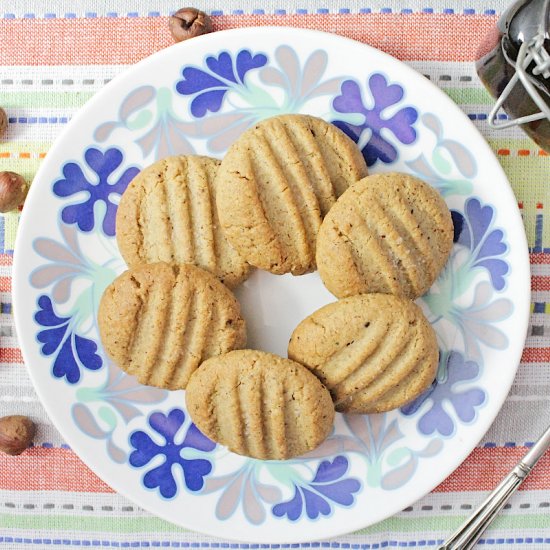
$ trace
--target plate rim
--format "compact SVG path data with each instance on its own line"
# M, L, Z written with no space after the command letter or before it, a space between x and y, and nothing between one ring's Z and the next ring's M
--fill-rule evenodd
M488 431L501 410L511 388L519 367L529 325L531 296L530 281L530 264L528 246L524 225L517 207L513 212L523 231L514 237L518 240L518 256L523 255L525 262L521 265L515 265L514 270L526 270L525 300L522 314L514 301L514 314L518 331L517 348L510 353L510 361L517 366L510 372L507 389L502 398L493 402L494 412L489 415L485 425L472 427L465 450L459 454L442 469L445 473L436 481L396 506L391 514L384 513L369 520L346 523L346 527L333 529L322 538L332 538L348 534L368 527L393 516L404 508L421 499L446 479L460 466ZM298 35L301 41L306 33L322 47L323 39L365 48L375 55L398 63L403 70L405 81L408 75L415 79L424 76L402 61L387 53L362 42L338 34L312 29L271 25L221 30L194 38L192 43L213 41L225 36L229 37L260 33L281 34L281 42L285 41L285 35ZM53 424L81 461L112 489L157 517L178 526L209 536L219 536L211 530L198 529L190 523L176 523L155 511L154 507L139 501L116 483L108 482L91 467L85 458L89 454L83 451L83 443L68 440L63 422L52 421L58 416L49 405L49 401L44 398L45 390L38 384L22 343L25 338L17 337L28 374L41 403ZM48 151L55 151L63 140L97 104L101 104L113 88L133 74L162 57L167 50L176 48L183 51L190 47L190 41L185 41L164 48L128 67L117 75L82 106L56 138ZM484 151L478 151L478 155L489 157L506 185L500 191L506 193L511 204L518 204L505 172L485 138L459 106L431 81L426 82L442 103L447 105L458 116L478 135ZM21 243L23 236L21 229L30 215L30 208L23 208L14 245L12 276L12 297L14 321L17 336L25 333L24 320L18 312L19 295L27 278L16 277L20 269ZM312 536L296 537L283 536L272 538L262 537L259 529L258 536L242 538L224 534L224 539L243 542L275 543L279 544L308 542L321 539ZM49 169L47 156L32 181L40 181ZM34 203L39 197L38 185L31 185L27 199Z

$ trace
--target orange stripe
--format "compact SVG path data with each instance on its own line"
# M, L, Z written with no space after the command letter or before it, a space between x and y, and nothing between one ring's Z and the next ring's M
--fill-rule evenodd
M274 25L323 30L345 36L371 45L404 60L472 61L476 59L481 40L494 28L497 16L430 14L355 14L344 16L338 14L278 15L230 15L214 17L215 30L242 27ZM167 26L167 17L154 18L32 19L0 20L0 35L12 38L4 41L0 50L0 65L63 65L132 64L165 47L170 46L172 42Z
M28 491L49 490L80 492L110 493L114 491L94 474L71 450L58 448L45 448L37 447L28 450L18 457L13 457L0 453L0 490ZM526 447L516 447L512 448L498 447L496 448L476 448L456 471L433 491L436 492L485 491L492 490L526 452ZM521 487L522 490L550 490L550 453L542 458L540 463Z
M94 474L71 450L58 448L49 449L38 447L29 449L19 456L13 457L0 453L0 490L28 491L37 490L51 490L81 492L110 493L114 491Z
M14 348L2 347L0 350L0 362L7 363L15 363L22 364L24 363L22 355L20 348Z
M13 263L13 256L10 254L0 254L0 266L11 266Z
M503 447L495 448L476 448L455 472L434 490L434 492L482 491L492 490L523 456L527 449L522 447L507 448ZM520 490L550 490L550 454L547 453L524 483L520 486Z
M538 348L525 348L522 355L521 360L522 363L533 363L550 362L550 347L542 347Z
M0 277L0 292L11 292L11 277Z
M532 276L531 281L531 290L536 291L550 291L550 276Z
M531 253L530 256L530 263L534 265L541 265L550 264L550 254L548 253Z

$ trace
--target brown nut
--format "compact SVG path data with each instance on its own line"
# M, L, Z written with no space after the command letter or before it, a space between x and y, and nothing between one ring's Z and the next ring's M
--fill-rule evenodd
M28 417L19 415L13 415L0 418L0 451L10 455L19 455L31 445L36 431L36 426Z
M8 118L6 113L4 109L0 108L0 139L3 138L7 130L8 122Z
M28 191L28 184L22 176L14 172L6 171L0 173L0 212L4 213L13 210L22 204Z
M193 7L187 7L179 10L169 17L169 28L175 42L179 42L205 34L212 32L212 20L207 14Z

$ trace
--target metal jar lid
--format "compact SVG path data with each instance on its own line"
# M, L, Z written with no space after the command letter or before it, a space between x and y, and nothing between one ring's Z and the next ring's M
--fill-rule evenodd
M550 39L549 35L550 17L550 0L520 0L514 4L503 14L498 23L496 31L486 39L483 52L476 64L477 71L483 83L497 100L489 115L488 124L498 129L521 125L524 130L543 148L550 152ZM509 120L502 121L497 115L502 107L509 114Z

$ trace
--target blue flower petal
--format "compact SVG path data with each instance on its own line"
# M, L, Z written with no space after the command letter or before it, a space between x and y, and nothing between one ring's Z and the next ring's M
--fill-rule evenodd
M366 110L363 105L363 101L359 85L358 83L352 80L347 80L342 83L340 95L333 100L333 108L340 113L362 113L366 114Z
M357 493L361 488L361 484L357 479L349 478L327 485L315 485L315 490L322 494L331 500L343 506L351 506L354 501L354 493Z
M130 437L130 444L136 449L129 455L129 463L135 467L142 467L148 463L159 453L160 447L153 441L149 435L142 431L134 431Z
M173 442L174 437L183 424L185 419L185 413L180 409L173 409L166 415L160 412L151 414L149 421L151 427L166 438L167 442Z
M191 113L198 118L205 116L208 111L213 112L217 112L221 107L225 95L227 91L225 88L221 90L213 90L199 94L191 101Z
M212 470L212 465L208 460L200 459L188 460L182 459L180 463L183 469L185 482L188 488L192 491L199 491L204 486L204 476L208 475Z
M212 441L204 435L199 430L195 425L196 424L191 424L188 430L183 443L183 447L188 447L207 452L212 451L216 447L216 443Z
M509 271L509 266L505 261L498 259L484 259L486 260L479 261L475 263L475 266L484 267L489 272L491 279L492 284L496 291L500 291L504 289L506 284L504 277Z
M233 67L233 62L230 54L226 52L222 52L217 58L211 56L206 59L206 65L210 70L224 79L232 82L237 83L234 72Z
M106 201L106 212L103 220L102 227L104 234L113 237L116 233L116 219L117 205L116 205L109 201Z
M302 512L303 502L301 494L299 489L295 484L295 493L293 498L289 501L277 504L273 506L272 511L273 515L277 517L282 517L286 515L290 521L295 521L300 517Z
M102 365L102 359L96 352L98 348L97 344L92 340L75 335L74 342L75 340L75 347L80 361L84 367L90 370L98 370Z
M60 326L41 331L37 335L37 340L44 344L41 349L42 353L46 355L50 355L54 353L59 347L65 336L67 330L68 324L65 324Z
M58 326L67 322L71 318L64 318L58 317L55 313L53 309L53 305L51 300L47 295L43 295L38 298L37 303L40 309L35 315L35 321L42 326Z
M267 57L262 54L257 54L253 56L249 50L241 50L238 54L236 59L237 73L239 80L244 84L244 79L247 72L253 69L259 68L267 64Z
M326 516L331 513L331 507L329 503L319 495L308 490L304 488L302 488L305 500L305 504L306 512L307 516L311 519L316 519L320 514Z
M68 383L75 384L80 380L80 370L73 353L71 334L69 334L65 340L54 362L52 372L55 377L60 378L65 377Z
M336 456L332 462L328 461L322 461L318 468L312 483L325 483L333 481L342 477L346 472L348 468L348 460L343 456Z
M87 189L89 184L86 179L79 165L71 162L64 165L62 172L63 172L64 178L59 180L54 183L53 188L54 194L60 197L66 197Z
M169 499L174 497L177 492L177 486L171 471L171 464L167 462L147 472L143 478L143 484L150 489L158 488L163 497Z
M478 199L470 198L466 204L466 215L471 227L473 239L473 248L476 248L483 238L487 231L491 223L494 214L491 206L487 205L483 207Z
M221 87L227 87L227 84L202 70L194 67L187 67L183 69L182 74L185 80L178 81L176 85L176 91L182 95L191 95L204 90Z
M490 232L484 240L478 252L477 258L492 257L501 255L505 254L508 248L506 244L502 241L504 236L503 231L499 230L495 230Z
M123 158L122 152L115 148L110 148L103 153L99 150L95 148L88 148L86 151L84 156L85 160L92 170L98 174L101 180L106 180L109 174L113 172L121 165Z
M76 223L81 231L86 232L92 231L94 227L94 205L95 201L91 198L84 202L67 206L62 209L62 219L64 223L71 224Z

